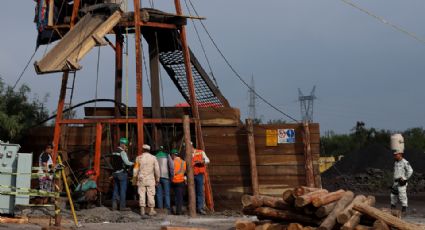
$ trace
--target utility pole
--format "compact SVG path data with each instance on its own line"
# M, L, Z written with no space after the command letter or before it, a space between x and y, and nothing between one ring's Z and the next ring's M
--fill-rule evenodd
M298 90L299 94L299 98L301 113L302 121L305 122L312 122L313 120L313 109L314 101L316 98L315 94L315 90L316 86L314 86L310 93L310 95L304 96L304 95L300 89L299 87Z
M249 106L249 111L248 118L249 118L255 122L256 118L256 101L255 88L254 77L252 74L250 88L248 92L249 92L249 103L248 108Z

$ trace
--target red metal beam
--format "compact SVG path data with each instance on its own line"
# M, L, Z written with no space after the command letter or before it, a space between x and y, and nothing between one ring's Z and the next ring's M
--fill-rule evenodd
M66 96L66 91L68 79L69 72L65 71L63 74L61 86L59 99L58 103L57 112L55 123L54 133L53 138L53 151L52 156L53 164L56 164L58 149L59 149L59 145L61 129L61 124L63 112L65 98Z
M72 29L76 23L76 21L77 17L80 4L80 0L74 0L73 9L70 22L70 29Z
M127 119L123 118L99 118L97 119L70 119L62 120L58 123L63 124L90 124L101 123L118 124L133 123L137 123L137 119L135 118L131 118ZM183 123L182 119L178 118L145 118L143 122L143 123L160 124L168 124L179 123ZM192 124L194 121L192 118L191 120Z
M195 120L195 131L197 147L199 149L205 150L205 146L203 140L202 132L201 128L199 112L195 92L191 65L189 49L187 44L186 33L186 29L184 25L182 25L180 31L180 36L182 44L183 51L185 63L186 74L189 90L190 97L192 113ZM204 175L204 182L205 198L207 206L211 211L214 211L214 203L212 195L212 190L207 169ZM175 4L177 15L182 15L182 11L180 3L180 0L174 0Z
M144 140L143 125L143 112L142 81L142 63L141 58L142 54L141 45L141 27L137 25L141 25L140 16L140 4L139 0L134 0L134 16L135 28L135 43L136 53L135 51L136 59L136 103L137 103L136 107L137 111L137 137L138 143L137 141L138 150L137 148L138 155L142 155L142 148Z
M101 123L97 123L96 126L96 137L95 148L94 165L94 169L96 173L96 181L99 182L98 180L100 173L100 168L101 152L102 134L102 125Z

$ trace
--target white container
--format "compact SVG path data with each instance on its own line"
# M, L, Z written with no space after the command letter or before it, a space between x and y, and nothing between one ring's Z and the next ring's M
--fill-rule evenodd
M404 151L404 139L402 135L398 133L397 134L393 134L391 137L391 147L392 151L399 153L403 153Z

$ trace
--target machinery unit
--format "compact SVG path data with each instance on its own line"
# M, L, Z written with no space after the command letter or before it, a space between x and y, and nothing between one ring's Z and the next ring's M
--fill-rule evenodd
M15 208L18 205L27 205L29 204L32 164L32 153L18 153L21 145L0 141L0 214L14 214Z

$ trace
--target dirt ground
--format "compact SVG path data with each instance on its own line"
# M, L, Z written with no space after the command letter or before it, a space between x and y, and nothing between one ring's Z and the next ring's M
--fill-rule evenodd
M214 230L223 229L234 229L234 224L237 219L245 219L256 220L256 217L245 216L241 214L239 210L227 210L218 212L203 216L199 216L195 218L191 218L187 215L179 216L162 214L160 213L154 217L141 217L138 213L136 208L131 211L112 211L106 207L98 207L90 209L86 209L76 212L81 227L77 229L86 229L90 230L100 229L104 230L121 229L138 229L157 230L164 226L180 226L195 227ZM407 217L404 218L406 221L425 224L425 196L409 196L409 209ZM10 229L14 230L23 229L37 230L44 226L48 226L50 220L40 211L36 211L29 214L28 213L30 224L0 224L0 229ZM76 229L69 211L65 210L63 213L62 226L72 229ZM389 196L385 195L376 195L376 207L381 208L389 208Z

